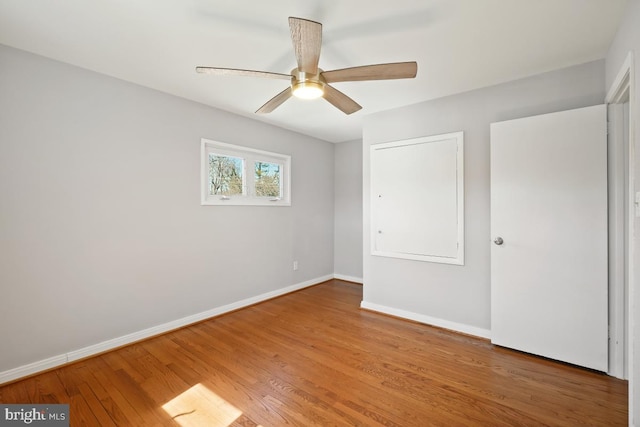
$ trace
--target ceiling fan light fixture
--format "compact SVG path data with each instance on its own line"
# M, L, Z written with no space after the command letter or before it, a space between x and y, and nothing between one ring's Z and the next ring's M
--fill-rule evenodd
M321 82L307 81L300 81L292 84L292 91L293 95L299 98L304 99L315 99L320 97L324 95L324 86Z
M290 85L268 101L257 110L257 114L269 113L293 96L303 99L315 99L321 97L345 114L351 114L363 108L352 99L332 86L336 82L343 82L415 78L417 73L417 65L416 61L408 62L386 63L353 67L331 70L327 72L318 67L322 42L322 23L301 18L289 17L289 25L297 66L288 74L231 68L211 67L196 67L196 72L209 74L222 75L250 76L257 77L290 80Z

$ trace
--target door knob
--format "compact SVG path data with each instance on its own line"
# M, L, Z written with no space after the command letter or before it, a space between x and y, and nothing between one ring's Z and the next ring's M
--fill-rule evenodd
M501 245L505 242L504 241L501 237L497 237L494 239L494 243L497 245Z

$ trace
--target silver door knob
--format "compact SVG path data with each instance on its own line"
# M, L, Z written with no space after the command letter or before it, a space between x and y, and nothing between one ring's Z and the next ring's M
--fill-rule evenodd
M498 245L502 245L504 242L504 240L500 237L496 237L494 240L494 244Z

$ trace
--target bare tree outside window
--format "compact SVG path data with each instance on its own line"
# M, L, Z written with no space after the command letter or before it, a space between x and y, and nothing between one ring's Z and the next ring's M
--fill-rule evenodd
M224 195L228 196L235 195L243 195L243 159L237 157L209 154L209 169L210 195Z
M280 165L272 163L257 161L259 162L255 162L255 188L256 196L261 197L281 197L280 170Z

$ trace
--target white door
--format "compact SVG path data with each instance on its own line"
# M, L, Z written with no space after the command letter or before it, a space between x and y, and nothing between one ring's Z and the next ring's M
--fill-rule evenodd
M602 371L608 369L607 270L607 172L606 105L596 106L491 124L491 296L491 327L492 343Z

